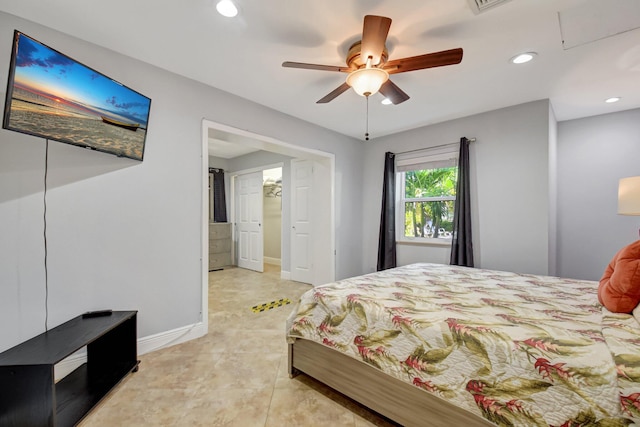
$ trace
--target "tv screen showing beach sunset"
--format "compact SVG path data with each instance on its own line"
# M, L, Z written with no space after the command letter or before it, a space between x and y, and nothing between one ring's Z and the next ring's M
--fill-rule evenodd
M143 159L151 99L131 89L17 31L14 40L6 99L3 128L138 160Z

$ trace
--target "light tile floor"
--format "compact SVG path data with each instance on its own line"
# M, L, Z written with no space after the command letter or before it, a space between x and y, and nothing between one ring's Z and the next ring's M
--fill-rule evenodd
M292 305L310 287L296 282L281 280L279 267L265 265L265 274L232 267L209 273L209 333L205 337L140 356L140 371L129 376L82 421L80 427L111 426L238 426L242 427L325 426L393 426L394 424L304 375L291 379L287 376L287 349L285 339L285 321L292 310ZM250 307L287 297L292 304L255 314Z

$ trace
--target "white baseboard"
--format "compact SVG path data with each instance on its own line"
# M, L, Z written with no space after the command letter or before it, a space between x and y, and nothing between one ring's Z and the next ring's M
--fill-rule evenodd
M291 274L290 272L282 270L281 273L281 279L286 280L290 280Z
M267 257L266 256L262 259L264 259L264 263L268 264L273 265L281 266L281 259L277 258Z
M141 355L182 343L204 336L207 332L206 324L200 322L195 324L137 339L137 354ZM55 377L55 381L59 381L87 361L86 348L83 348L60 362L54 366Z
M206 325L201 322L194 324L168 331L142 338L138 340L138 355L149 353L157 350L186 342L206 335L207 331Z

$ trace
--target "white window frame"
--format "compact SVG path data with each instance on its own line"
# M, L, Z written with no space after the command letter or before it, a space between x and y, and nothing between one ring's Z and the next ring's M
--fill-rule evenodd
M458 160L459 145L455 143L422 150L417 150L397 155L395 160L396 168L396 242L402 243L443 246L451 246L452 238L412 237L405 236L404 230L405 226L404 222L405 218L405 202L411 202L447 201L452 200L455 205L456 196L446 196L415 198L405 198L405 186L406 182L405 175L406 171L415 170L424 170L455 166L458 166Z

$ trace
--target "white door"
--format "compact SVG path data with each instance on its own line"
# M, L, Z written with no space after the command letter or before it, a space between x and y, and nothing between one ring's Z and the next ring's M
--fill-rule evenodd
M291 160L291 167L292 180L291 203L291 280L307 283L313 283L313 265L312 261L313 249L312 222L313 212L312 208L313 186L313 162L308 160Z
M238 251L238 266L242 268L263 272L263 231L262 227L263 207L263 173L262 171L254 173L237 176L237 209L236 216Z

